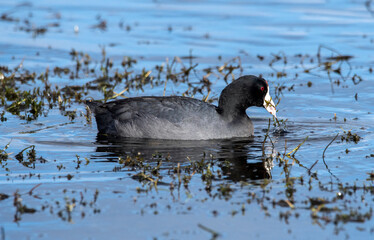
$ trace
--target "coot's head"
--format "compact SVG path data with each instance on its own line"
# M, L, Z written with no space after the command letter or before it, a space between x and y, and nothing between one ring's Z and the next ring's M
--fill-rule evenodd
M247 108L252 106L263 107L276 118L276 112L275 105L269 93L269 87L267 82L265 79L251 75L246 75L237 79L224 88L221 94L218 107L223 114L227 115L232 115L245 114L245 111Z

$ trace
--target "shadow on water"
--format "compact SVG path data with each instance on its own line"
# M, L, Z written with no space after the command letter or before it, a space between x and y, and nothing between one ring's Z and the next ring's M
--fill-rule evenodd
M254 140L253 138L244 138L198 141L165 140L151 139L117 138L98 134L96 140L97 147L95 151L99 154L91 157L97 161L117 162L119 157L125 158L128 156L134 156L139 155L144 159L149 159L149 164L155 163L159 157L165 158L169 163L170 168L174 167L176 163L187 164L191 161L198 161L203 158L207 158L217 160L221 169L224 179L230 180L235 182L248 180L267 179L271 178L271 166L273 165L263 158L262 153L262 143Z

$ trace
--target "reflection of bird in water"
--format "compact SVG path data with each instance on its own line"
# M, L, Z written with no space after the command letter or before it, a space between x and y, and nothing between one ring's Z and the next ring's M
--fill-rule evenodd
M226 178L236 182L239 181L244 181L248 179L254 180L261 179L267 179L271 178L271 170L273 166L272 158L264 157L262 155L262 147L261 143L250 142L246 141L236 141L231 144L221 145L221 148L219 156L219 160L224 162L228 160L229 164L223 164L222 171Z
M205 156L211 155L220 162L217 164L221 169L224 179L235 181L235 182L248 180L265 179L271 178L272 160L263 160L262 153L262 143L253 141L252 138L202 141L183 141L148 139L122 138L114 138L98 134L97 141L97 147L96 152L101 153L107 153L106 155L100 154L95 157L100 161L107 159L104 161L117 162L119 157L134 156L141 152L141 156L147 162L151 163L155 153L165 156L169 156L168 160L172 163L188 164L190 160L193 161L199 161ZM171 164L170 167L174 167L175 164Z

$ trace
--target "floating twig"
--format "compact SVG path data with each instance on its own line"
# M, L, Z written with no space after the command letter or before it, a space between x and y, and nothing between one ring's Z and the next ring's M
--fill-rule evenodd
M325 157L325 153L327 149L335 140L339 135L339 132L326 147L323 152L322 158L326 166L326 164L324 158Z
M262 144L262 152L264 157L265 155L265 144L268 137L274 149L274 144L271 139L269 135L270 127L270 119L269 117L269 121L266 136L265 134L264 140Z
M212 229L209 228L199 223L198 226L200 228L203 230L204 230L212 234L212 238L211 238L212 240L217 239L220 235L220 234Z
M307 136L302 143L301 143L295 148L293 150L286 154L287 157L291 157L289 156L293 157L302 145L305 143L309 136Z
M322 158L323 160L323 162L325 166L329 173L339 181L339 178L334 175L329 168L324 158L326 156L324 155L327 149L335 140L339 135L339 132L326 147L323 152Z
M34 190L41 185L43 184L41 183L38 184L31 189L28 193L30 195L32 195L33 190Z
M122 94L129 90L129 89L127 86L124 90L119 93L113 92L116 94L108 99L108 100L118 98L116 97L121 96L125 98L127 97Z
M374 9L372 9L371 4L372 4L372 0L367 0L365 3L365 5L370 14L374 17Z

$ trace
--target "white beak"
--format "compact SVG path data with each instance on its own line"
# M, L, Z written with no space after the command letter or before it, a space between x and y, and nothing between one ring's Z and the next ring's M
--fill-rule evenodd
M269 88L268 86L268 90L264 100L264 104L263 105L266 110L276 118L276 110L275 105L269 93Z

